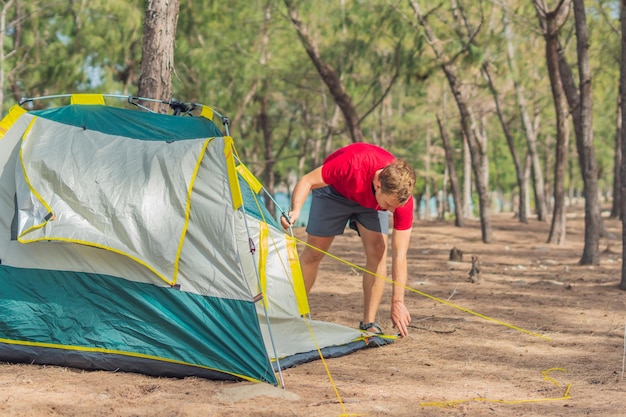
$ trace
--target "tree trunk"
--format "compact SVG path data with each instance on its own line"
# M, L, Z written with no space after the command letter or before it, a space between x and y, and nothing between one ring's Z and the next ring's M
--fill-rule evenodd
M544 171L542 168L540 156L537 147L537 131L535 130L526 136L529 155L530 156L532 180L536 211L538 220L543 222L547 221L549 208L549 205L546 198L548 194L546 191L547 187L546 180L544 176Z
M545 176L544 188L543 193L546 197L548 196L552 196L553 194L552 190L553 180L550 175L554 169L554 160L555 154L547 151L553 148L554 137L550 134L546 134L543 145L546 150L545 157L543 163L543 172ZM546 198L546 206L549 213L553 210L553 200L550 198Z
M584 249L579 264L586 265L599 265L599 238L603 227L601 219L595 154L593 142L592 119L591 72L590 74L588 51L589 45L584 7L581 0L574 0L574 14L576 22L577 54L578 58L579 86L577 90L572 72L565 58L563 50L559 44L559 70L564 90L573 120L579 164L584 186L583 194L585 207L585 230Z
M358 115L350 97L346 90L340 77L336 70L322 59L317 45L309 34L307 28L300 19L297 9L291 0L283 0L289 12L289 18L296 30L301 43L317 70L322 80L327 86L337 105L343 113L347 128L350 134L352 142L362 142L363 138Z
M269 195L274 195L275 177L274 172L275 160L272 153L272 134L268 112L268 102L267 79L263 91L263 95L257 98L260 105L260 109L258 117L259 127L262 133L264 154L263 173L264 185ZM264 202L269 212L274 216L276 211L276 208L273 200L269 198Z
M526 186L525 182L526 178L515 148L514 139L511 133L508 125L504 118L503 112L500 103L499 95L494 85L487 62L483 63L483 71L494 100L497 114L511 154L514 165L519 193L518 209L519 213L519 221L526 224L528 221L525 210L526 204L526 193L525 195Z
M473 208L473 201L472 176L471 155L468 142L465 134L463 130L461 130L463 145L463 217L469 219L475 219Z
M599 199L598 177L592 126L592 79L589 61L589 42L585 11L583 0L573 0L576 31L579 78L579 109L573 108L572 111L578 114L579 123L575 123L576 139L578 150L580 167L584 183L585 213L585 240L583 253L579 262L582 265L596 265L600 264L599 241L601 226L601 211Z
M142 54L141 71L138 84L138 96L153 99L171 101L171 85L174 62L174 44L179 11L179 0L148 0L144 24L144 36ZM166 113L169 107L160 103L147 101L144 105L154 111Z
M524 180L525 188L524 192L527 197L530 196L529 181L532 169L532 164L531 155L527 152L525 163L524 174L525 182ZM531 212L530 207L530 198L526 198L526 205L524 209L527 215Z
M507 52L509 68L514 75L513 81L516 93L518 106L522 122L522 128L526 137L529 158L532 167L531 170L537 217L539 221L547 221L547 207L543 171L541 167L541 163L537 149L537 123L531 120L527 106L526 99L522 86L518 79L517 67L515 57L512 30L505 13L504 20L505 34L507 41Z
M446 213L450 213L450 209L449 205L447 185L449 181L449 174L447 164L444 168L444 171L442 176L441 187L438 200L439 201L438 220L445 220Z
M621 41L622 49L622 58L620 66L620 86L626 86L626 0L621 1L620 15L622 31L622 37ZM620 89L620 101L622 117L622 135L621 139L622 147L622 155L626 155L626 129L623 128L626 126L626 102L626 88ZM620 167L620 174L622 189L622 196L626 195L626 158L622 158L622 163ZM626 259L626 216L622 216L622 259ZM619 288L626 291L626 262L622 262L622 278L620 282ZM626 213L626 198L622 198L622 213Z
M430 168L431 157L430 153L431 143L431 137L430 128L426 132L426 149L424 157L424 170L425 174L424 183L425 181L424 190L424 199L426 203L426 208L424 216L424 220L431 220L431 209L430 211L432 194L431 189L431 175Z
M610 217L614 219L623 219L623 212L621 211L622 203L621 174L622 155L621 146L622 124L621 92L624 87L621 84L621 78L620 80L620 97L618 97L617 109L616 126L615 143L614 147L613 192L612 206L611 210Z
M442 121L437 114L437 120L440 132L445 153L446 165L449 175L450 184L455 208L455 226L460 227L464 226L463 206L463 202L454 164L453 155L453 151L451 147L447 132Z
M569 0L560 3L555 11L547 12L544 0L533 0L546 43L546 56L556 117L557 136L556 141L556 158L554 170L554 204L552 221L548 239L548 243L563 244L566 236L566 215L564 182L568 148L569 135L567 122L568 112L565 94L559 68L559 51L558 33L566 17L570 4Z
M481 231L483 243L492 243L492 226L488 185L485 180L488 178L488 167L486 154L486 147L481 144L472 127L472 118L468 106L463 97L455 74L447 63L443 68L456 101L461 118L461 122L463 130L466 136L471 156L471 163L474 175L475 184L479 202L479 215L481 223Z
M474 179L479 201L479 213L481 224L482 242L487 243L492 243L492 222L491 217L488 185L485 181L488 177L488 170L486 144L481 142L472 127L472 118L467 101L463 95L460 84L457 78L454 66L454 60L450 60L443 52L430 26L421 12L419 4L413 0L409 0L419 24L425 29L426 40L435 54L445 75L456 102L460 116L462 129L468 144L471 156L471 163L475 178Z

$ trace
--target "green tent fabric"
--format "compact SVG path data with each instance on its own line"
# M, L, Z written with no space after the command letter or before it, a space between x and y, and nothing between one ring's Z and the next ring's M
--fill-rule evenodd
M79 368L129 371L161 376L197 376L214 379L240 379L277 384L277 370L319 358L318 349L326 356L339 356L370 345L373 339L359 330L306 318L300 273L293 252L295 245L260 203L258 197L239 171L234 142L205 117L174 116L100 105L76 104L29 112L15 106L0 124L0 191L0 305L0 361L66 365Z

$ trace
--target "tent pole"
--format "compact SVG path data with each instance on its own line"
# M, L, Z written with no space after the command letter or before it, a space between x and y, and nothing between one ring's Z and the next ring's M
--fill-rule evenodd
M263 307L266 323L267 323L270 340L274 354L278 371L281 388L285 389L285 383L280 364L280 360L278 356L271 326L267 309L263 303ZM246 229L246 233L250 242L250 235L248 223L245 213L245 206L243 205L238 209L242 211L242 216ZM257 280L257 283L261 289L261 282L258 270L258 266L255 258L252 255L252 260L253 262ZM250 253L253 254L252 247Z

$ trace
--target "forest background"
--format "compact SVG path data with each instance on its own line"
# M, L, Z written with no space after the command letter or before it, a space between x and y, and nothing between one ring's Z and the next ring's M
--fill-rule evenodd
M21 99L76 92L134 95L141 89L142 61L146 61L145 26L158 4L175 3L174 47L171 62L171 96L151 98L208 104L229 117L230 134L235 137L241 159L261 180L271 196L278 190L289 193L299 175L319 165L332 150L353 141L367 141L384 147L414 165L419 175L414 197L435 209L417 211L425 217L454 218L456 226L463 226L463 219L480 217L483 243L491 242L491 211L512 210L522 223L532 219L552 222L547 242L564 243L566 207L580 198L585 198L585 245L580 263L599 263L598 239L604 231L599 206L611 204L610 217L622 218L620 75L622 37L619 1L586 0L480 1L368 1L346 0L315 2L284 0L252 0L247 2L124 0L3 0L0 18L0 82L3 113ZM50 106L63 100L27 101L30 107ZM287 209L267 200L270 210Z

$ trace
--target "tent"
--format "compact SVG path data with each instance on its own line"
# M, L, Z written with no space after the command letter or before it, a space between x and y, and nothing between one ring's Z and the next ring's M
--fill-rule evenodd
M233 140L213 123L214 111L201 105L201 115L169 115L106 105L103 95L71 95L70 104L44 110L26 110L32 99L14 106L0 123L0 343L0 361L49 364L94 370L114 370L173 377L197 376L212 379L261 381L277 385L281 369L319 358L343 355L376 343L392 341L343 326L311 319L298 261L295 239L286 234L257 200L261 185L239 160Z

